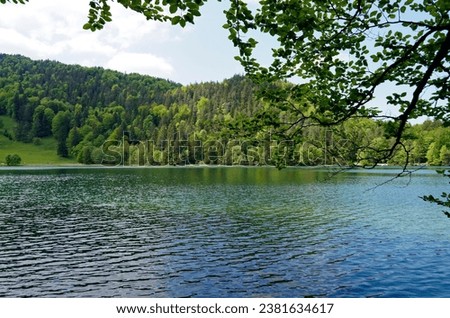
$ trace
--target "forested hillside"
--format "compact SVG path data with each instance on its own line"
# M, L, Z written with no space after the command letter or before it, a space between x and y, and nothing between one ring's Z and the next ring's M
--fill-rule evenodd
M0 115L6 115L17 121L13 131L2 128L3 135L11 139L31 143L39 143L40 139L52 136L57 140L57 153L63 157L71 156L83 163L100 163L103 158L102 146L107 140L121 142L127 160L130 151L127 140L132 139L131 143L153 141L159 160L152 160L152 164L163 164L168 162L167 150L174 142L192 140L205 143L208 139L215 140L224 122L229 121L240 113L248 115L253 112L257 104L254 99L251 82L238 75L221 83L205 83L182 87L181 85L170 81L136 74L125 74L96 67L89 68L50 61L35 61L21 56L0 54ZM181 160L172 159L173 163L181 163Z
M254 95L256 89L250 80L241 76L236 76L220 83L210 82L184 86L167 80L135 74L125 74L96 67L90 68L49 61L33 61L25 57L0 54L0 116L14 120L14 127L0 123L1 137L37 145L49 139L56 139L54 151L61 157L75 158L78 162L87 164L134 165L231 164L250 165L273 164L300 165L349 164L371 165L371 149L390 144L392 137L390 123L364 119L348 121L340 127L326 128L306 125L291 138L285 139L280 131L284 121L290 121L290 114L258 100ZM427 163L435 165L446 165L450 163L450 131L441 121L427 121L422 124L409 127L405 144L388 163L402 165L408 153L409 164ZM280 120L279 127L264 124L266 116L275 114Z

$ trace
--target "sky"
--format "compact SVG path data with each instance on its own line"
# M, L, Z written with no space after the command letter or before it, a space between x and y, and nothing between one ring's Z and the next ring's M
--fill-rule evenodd
M83 30L82 26L86 23L89 6L88 1L60 0L31 0L26 5L0 4L0 53L19 54L35 59L48 59L70 64L77 64L85 66L99 66L128 73L134 72L163 78L184 84L212 81L221 81L234 75L243 73L243 69L234 57L238 52L227 38L229 33L221 27L225 22L223 11L226 5L217 1L210 1L203 7L202 14L194 25L189 25L184 28L166 23L147 21L144 17L112 1L113 22L107 23L103 30L94 32Z

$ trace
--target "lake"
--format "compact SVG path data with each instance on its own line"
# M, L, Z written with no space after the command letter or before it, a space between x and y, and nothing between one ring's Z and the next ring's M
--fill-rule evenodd
M397 171L388 169L358 170L342 173L330 178L330 173L324 169L289 168L279 171L273 168L215 167L145 168L34 168L0 169L0 296L5 297L450 297L450 222L436 205L422 201L418 196L448 191L448 181L431 170L419 170L409 178L398 179L374 189L373 187L393 177Z

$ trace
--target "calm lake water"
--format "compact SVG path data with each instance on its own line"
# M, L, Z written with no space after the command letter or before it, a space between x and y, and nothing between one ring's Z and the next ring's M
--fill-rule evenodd
M334 297L450 297L450 222L437 206L422 201L418 196L426 194L438 194L448 189L448 181L431 170L418 171L410 178L398 179L374 190L370 189L395 175L395 170L354 171L340 174L330 179L327 170L258 168L220 168L194 167L188 168L38 168L0 170L0 296L67 297Z

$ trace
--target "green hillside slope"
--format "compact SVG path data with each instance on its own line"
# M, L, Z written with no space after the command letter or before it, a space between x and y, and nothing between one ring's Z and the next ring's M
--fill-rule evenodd
M403 143L389 160L379 159L381 152L375 149L388 149L394 141L395 126L392 122L363 119L354 119L337 126L319 127L306 120L298 121L299 113L315 106L308 104L297 105L282 95L275 106L256 97L257 87L246 77L237 75L221 82L208 82L183 86L168 80L136 74L126 74L97 67L85 67L50 61L34 61L23 56L0 54L0 165L8 154L19 154L23 164L69 164L73 163L123 165L176 165L199 164L240 165L354 165L370 166L375 163L449 165L450 161L450 129L441 121L426 121L422 124L407 127ZM265 87L269 91L276 84L288 91L294 88L289 83L279 82Z

